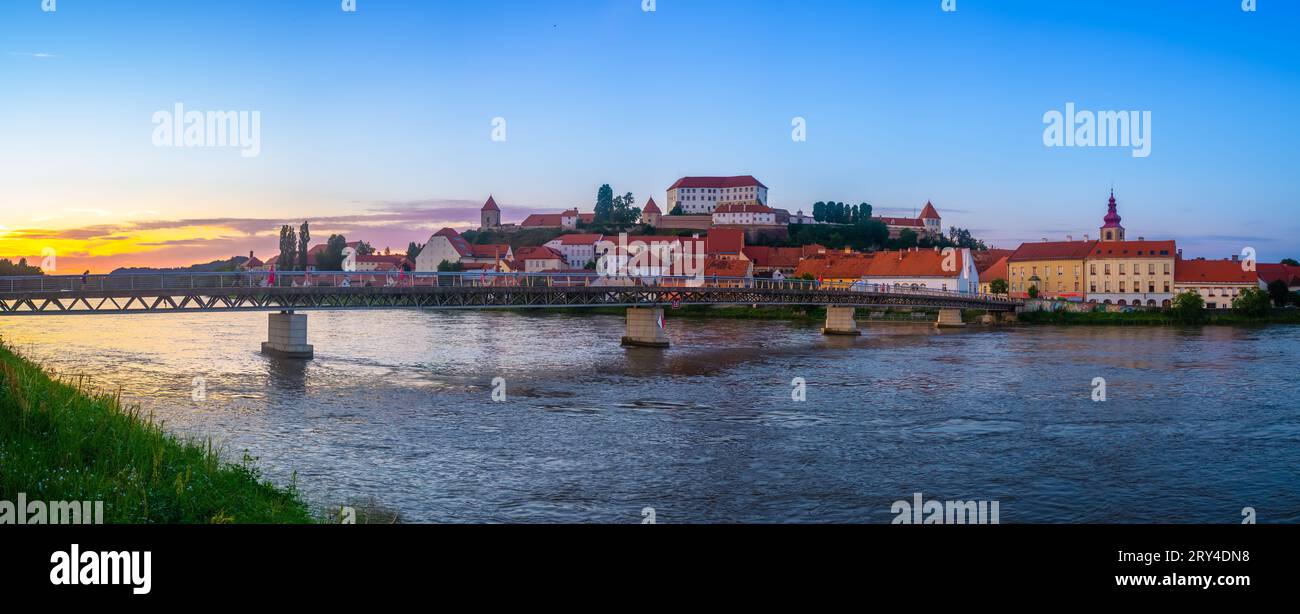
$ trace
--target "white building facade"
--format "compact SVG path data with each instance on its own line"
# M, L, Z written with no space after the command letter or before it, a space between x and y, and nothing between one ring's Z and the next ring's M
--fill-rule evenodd
M751 175L727 177L683 177L669 187L667 194L667 204L669 214L680 204L683 214L712 214L719 204L729 202L755 202L762 205L768 205L768 188Z

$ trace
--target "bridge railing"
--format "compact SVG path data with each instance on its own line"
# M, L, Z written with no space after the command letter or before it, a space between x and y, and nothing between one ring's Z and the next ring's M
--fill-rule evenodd
M773 290L858 292L973 299L980 301L1014 303L1018 301L1007 296L965 292L900 284L875 283L866 281L830 281L741 277L645 275L615 277L589 272L564 272L506 273L482 271L438 272L355 271L349 272L283 272L249 271L245 272L163 272L96 275L0 277L0 295L55 294L74 296L80 293L173 291L266 288L374 288L487 287L509 288L540 287L640 287L723 288Z

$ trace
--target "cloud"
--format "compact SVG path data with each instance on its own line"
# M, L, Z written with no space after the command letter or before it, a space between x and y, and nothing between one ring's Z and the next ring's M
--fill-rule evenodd
M9 55L19 57L26 57L36 59L56 59L62 57L59 55L42 52L10 52Z

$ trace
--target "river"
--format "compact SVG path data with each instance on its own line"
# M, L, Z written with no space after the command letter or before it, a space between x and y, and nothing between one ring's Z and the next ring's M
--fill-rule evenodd
M1300 522L1300 407L1295 394L1300 327L1017 327L937 332L927 324L868 323L861 338L824 337L813 323L667 317L671 350L622 349L623 319L618 316L396 311L311 312L308 331L317 359L307 362L279 361L257 353L266 335L265 313L0 317L0 337L64 377L81 375L153 413L171 433L215 439L234 460L248 449L268 478L282 485L293 479L310 502L326 506L370 497L415 522L641 522L648 506L658 522L891 522L891 504L922 492L925 499L998 501L1001 523L1121 522L1236 523L1245 507L1255 508L1259 522ZM795 377L806 381L806 401L791 400ZM1105 378L1106 401L1094 401L1094 378ZM505 401L493 401L494 378L503 379Z

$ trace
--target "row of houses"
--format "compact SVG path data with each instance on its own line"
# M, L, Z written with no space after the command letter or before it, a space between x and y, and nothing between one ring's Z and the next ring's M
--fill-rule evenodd
M1175 240L1128 240L1112 191L1098 240L1094 240L1085 235L1082 240L1026 242L1014 250L989 250L983 253L979 265L982 289L989 292L992 280L1005 279L1011 296L1024 297L1033 294L1046 298L1125 306L1169 306L1178 294L1191 291L1200 294L1209 308L1229 308L1236 297L1247 288L1264 288L1275 279L1281 279L1294 291L1300 278L1300 268L1281 264L1259 264L1241 260L1236 256L1221 260L1185 259Z

